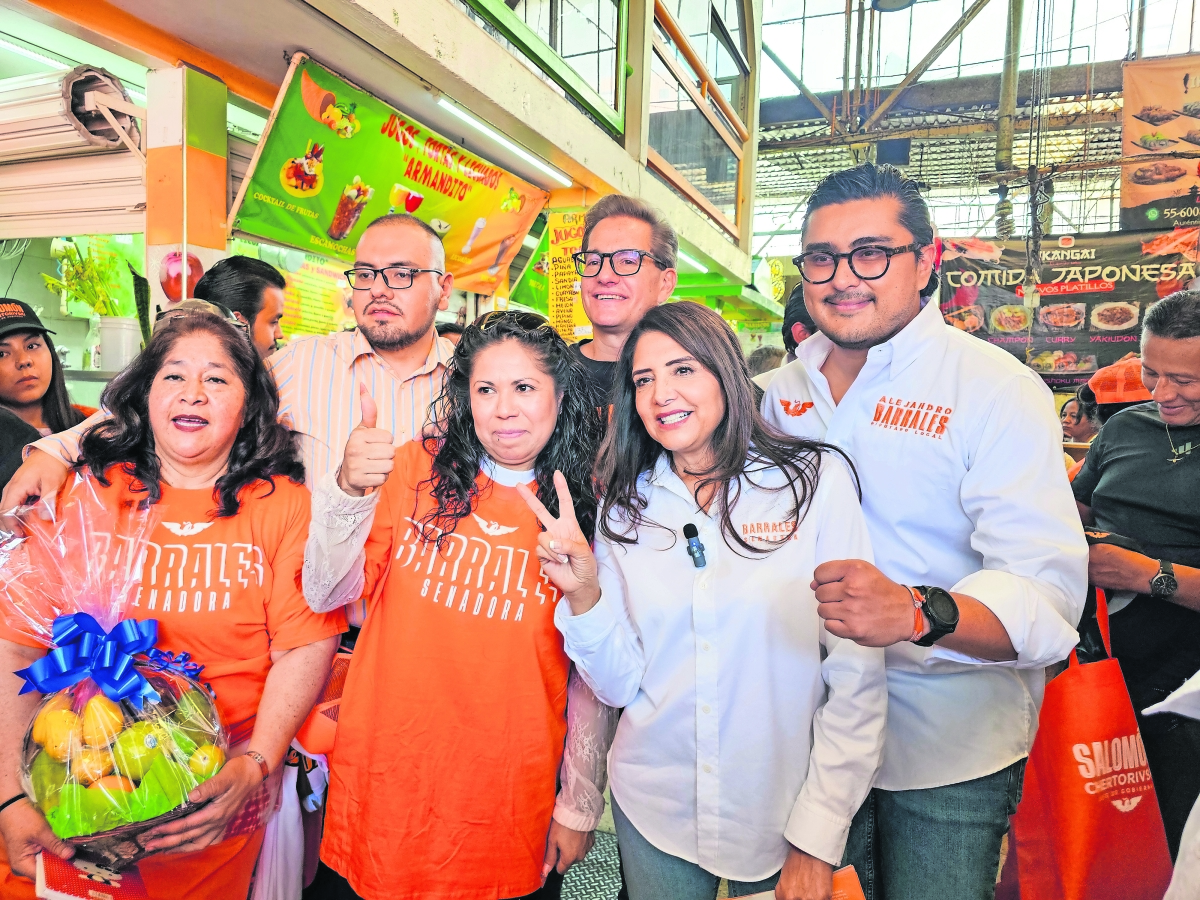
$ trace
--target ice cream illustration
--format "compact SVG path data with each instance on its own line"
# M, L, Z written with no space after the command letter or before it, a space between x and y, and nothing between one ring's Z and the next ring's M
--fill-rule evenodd
M487 224L486 218L480 217L476 221L473 229L467 241L463 246L461 251L462 255L469 255L472 251L474 242L480 235Z
M497 275L500 270L502 261L504 257L513 244L518 238L519 234L512 234L503 238L500 242L496 258L495 263L487 269L488 274L493 276Z

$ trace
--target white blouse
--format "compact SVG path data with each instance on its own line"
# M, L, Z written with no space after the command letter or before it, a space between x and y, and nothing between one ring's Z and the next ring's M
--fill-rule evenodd
M887 702L883 650L862 647L825 632L810 584L817 563L836 559L873 557L853 480L842 461L826 456L812 505L791 537L766 556L728 547L721 535L718 518L701 513L688 489L672 471L665 456L638 484L648 502L644 516L666 527L642 526L632 546L596 538L601 599L587 614L572 616L569 604L560 602L555 616L569 654L603 703L624 709L610 756L611 789L627 818L653 846L723 877L741 881L763 880L781 869L790 844L835 866L842 856L851 819L869 790L881 757ZM736 528L752 546L789 535L791 493L763 490L785 482L778 469L766 469L743 481L741 496L730 514ZM708 565L696 569L680 532L687 522L697 526Z

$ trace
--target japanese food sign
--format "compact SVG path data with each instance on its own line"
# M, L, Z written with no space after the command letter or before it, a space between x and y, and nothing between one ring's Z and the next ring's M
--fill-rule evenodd
M948 324L1007 350L1039 372L1050 387L1067 391L1086 381L1097 370L1139 349L1142 318L1149 307L1167 294L1189 287L1200 267L1200 226L1153 234L1123 234L1047 237L1043 241L1040 260L1039 307L1025 308L1023 286L1026 249L1023 241L991 242L975 238L944 238L941 274L941 308Z
M1123 107L1122 156L1145 157L1145 161L1123 166L1121 192L1121 230L1160 230L1182 225L1200 225L1200 158L1164 158L1160 154L1181 151L1200 152L1200 53L1127 63L1123 67L1124 94Z
M483 160L346 81L303 54L296 54L231 216L231 230L308 252L352 262L357 241L371 220L388 213L410 213L430 225L442 238L450 271L458 289L491 295L502 283L526 233L549 197L544 191Z

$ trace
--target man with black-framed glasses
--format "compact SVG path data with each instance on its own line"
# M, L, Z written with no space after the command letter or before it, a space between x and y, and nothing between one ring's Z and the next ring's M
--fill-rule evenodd
M647 312L668 299L676 286L677 237L673 229L657 211L640 199L613 193L602 198L586 212L581 252L574 255L576 270L580 276L582 304L593 329L593 337L573 346L598 392L607 395L620 353L629 334Z
M993 895L1001 841L1018 800L1026 757L1032 745L1047 665L1065 658L1075 643L1087 585L1087 550L1061 460L1061 432L1051 394L1036 374L1007 353L945 324L936 299L935 240L929 211L916 183L893 168L868 164L828 176L809 197L797 265L803 277L805 303L820 332L798 347L796 361L778 371L763 400L764 417L790 434L827 441L844 449L855 462L876 563L831 560L812 574L821 615L830 633L887 651L889 707L882 768L851 829L845 859L857 867L868 898L982 900Z

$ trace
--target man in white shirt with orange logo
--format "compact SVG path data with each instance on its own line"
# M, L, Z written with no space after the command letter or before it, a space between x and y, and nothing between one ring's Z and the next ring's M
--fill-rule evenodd
M1046 666L1065 658L1075 643L1086 590L1088 552L1061 461L1061 432L1050 393L1037 376L1007 353L945 325L935 298L934 229L915 182L890 167L867 164L827 177L809 198L798 265L804 278L806 304L820 332L797 347L797 360L779 371L763 399L763 415L786 432L827 441L845 449L856 462L876 563L831 561L816 568L814 583L828 631L864 645L887 647L889 710L883 762L873 790L854 821L845 861L856 865L870 900L981 900L992 897L1002 836L1018 801L1025 760L1034 738Z

